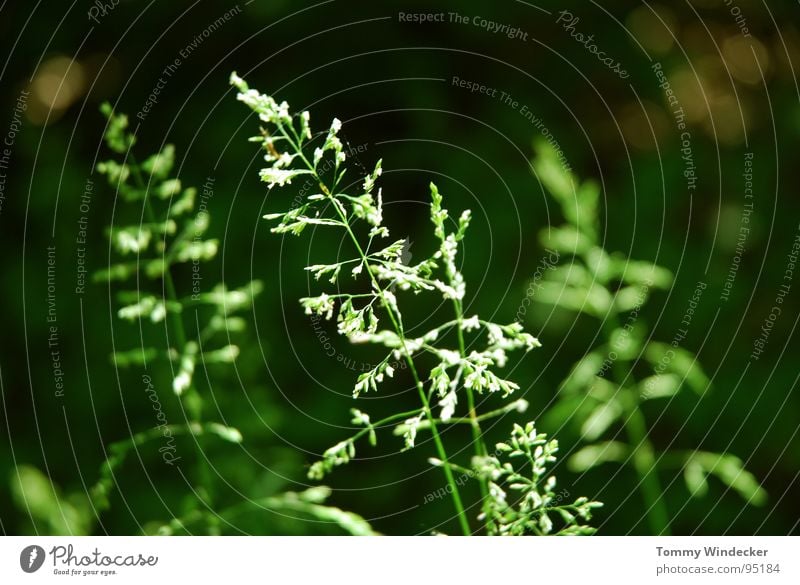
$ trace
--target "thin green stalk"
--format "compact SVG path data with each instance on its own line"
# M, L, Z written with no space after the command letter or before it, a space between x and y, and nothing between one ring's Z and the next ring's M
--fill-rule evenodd
M411 372L421 400L426 417L429 422L432 436L436 447L437 453L443 464L442 466L449 486L461 529L464 535L469 536L471 532L466 516L460 493L451 469L448 457L439 433L429 402L412 357L406 346L406 340L403 328L400 324L391 307L387 306L387 312L401 343L402 351ZM379 295L383 298L384 291L370 267L365 254L357 238L353 232L341 210L333 201L333 194L329 192L327 196L331 201L342 221L348 234L363 262L370 278Z
M468 405L468 411L471 425L473 440L472 444L476 455L483 458L487 455L487 451L475 406L474 395L471 388L464 386L466 393ZM461 301L457 299L453 299L453 304L456 315L457 327L456 325L460 355L462 359L466 359L466 348L462 326L463 320L463 307ZM485 477L479 476L479 483L482 503L485 501L488 495L488 484Z
M473 425L474 421L481 422L497 417L518 409L518 400L517 402L508 404L500 408L495 409L476 416L475 419L468 417L453 417L446 421L437 418L435 422L449 425L456 424L460 424ZM425 422L420 423L419 429L424 429L428 428ZM380 423L376 423L372 426L376 426ZM413 410L411 414L416 414Z
M209 510L213 510L212 477L211 471L204 454L200 453L198 459L198 470L200 495ZM202 400L192 381L187 393L187 398L192 397L184 402L190 418L198 424L202 424ZM179 354L183 354L187 344L187 336L181 314L176 312L168 312L171 317ZM176 303L180 303L171 273L169 264L164 264L163 277L167 300ZM147 186L141 174L136 160L132 153L129 153L134 179L140 189L146 190ZM145 192L144 201L144 208L149 221L157 223L157 218L150 200L150 194ZM217 532L216 517L212 514L208 515L210 532Z
M412 357L406 346L406 340L403 328L393 309L387 304L387 313L400 340L403 354L411 372L425 413L426 418L429 422L437 453L442 462L442 466L450 489L459 524L464 535L470 535L471 531L459 491L452 472L447 454L442 441L427 397ZM336 211L356 250L378 295L383 299L384 291L369 264L367 256L358 239L353 232L346 217L335 200L333 191L328 189L316 169L305 156L299 143L299 137L291 138L282 124L278 124L278 128L294 150L304 162L319 184L326 197ZM334 173L339 169L337 164Z
M419 415L419 410L413 410L388 416L371 424L372 429L376 429L388 424L402 420L406 420L411 417ZM371 428L367 427L360 430L349 439L353 443L365 435L369 433L370 429Z
M615 361L612 368L615 380L625 394L625 399L621 401L624 412L624 426L632 447L633 464L639 478L639 488L645 504L648 523L653 534L666 536L670 535L669 516L664 499L663 491L657 472L653 446L648 436L645 418L639 406L639 397L636 390L628 387L626 383L628 376L622 363ZM611 332L620 326L616 313L613 316L606 320L606 326ZM605 335L610 344L611 335Z
M172 322L179 352L183 352L187 342L187 337L180 314L175 312L169 312ZM174 283L168 266L164 266L164 274L165 291L168 300L176 302L179 302ZM138 187L145 190L147 186L139 170L138 164L133 154L129 154L133 175ZM144 202L145 212L149 221L153 223L159 223L156 216L149 197L149 193L144 196Z
M629 409L625 424L626 431L633 447L632 455L634 466L640 478L640 489L647 508L647 517L651 530L655 535L666 536L670 535L668 512L664 501L663 492L658 478L653 446L647 437L647 430L644 417L638 405L634 402Z
M472 422L473 438L473 442L477 456L485 456L487 452L475 406L474 396L471 388L465 386L468 401L469 417ZM463 320L463 309L460 301L454 299L453 302L456 314L458 343L460 355L462 359L466 358L466 349L462 326Z

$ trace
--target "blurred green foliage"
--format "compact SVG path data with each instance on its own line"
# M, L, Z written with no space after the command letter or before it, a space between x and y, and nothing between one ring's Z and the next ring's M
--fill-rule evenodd
M683 477L662 476L674 533L784 534L797 531L800 405L797 394L796 290L792 290L759 360L748 359L777 295L798 228L798 205L793 183L800 132L800 106L795 69L800 60L796 2L741 2L764 81L729 9L720 1L655 5L677 40L639 2L623 1L605 7L576 1L539 3L549 14L526 3L437 2L331 3L251 2L204 38L204 32L236 3L150 4L130 0L93 22L81 6L36 8L17 2L0 10L0 45L3 56L0 137L16 128L5 168L0 212L4 321L1 355L0 528L6 533L135 533L191 509L190 484L150 449L127 461L108 511L87 525L85 494L98 478L108 445L156 425L139 371L116 370L108 356L118 348L138 347L143 338L163 348L168 329L149 334L116 319L116 301L105 286L78 287L78 223L85 215L85 263L92 270L110 265L106 228L133 219L92 168L103 156L101 101L129 113L144 152L176 144L175 174L188 186L215 179L208 236L220 240L220 254L208 270L208 283L264 281L236 367L200 373L219 419L241 431L247 446L234 453L208 442L201 455L191 437L180 437L177 449L187 458L208 457L219 483L218 500L235 507L244 501L236 486L249 486L248 496L305 492L307 466L349 422L353 373L376 358L367 348L351 348L331 330L332 358L294 300L309 292L297 269L309 254L334 250L338 242L320 235L311 244L269 237L261 216L270 204L246 139L250 130L226 83L234 68L266 90L326 120L339 115L353 157L367 168L384 159L383 192L391 229L429 250L427 184L434 179L453 209L473 209L472 242L465 250L466 310L507 320L516 315L546 251L537 234L563 220L530 169L531 144L548 130L578 177L594 177L599 187L600 238L605 249L668 268L676 277L669 290L654 292L641 314L658 339L672 339L700 282L706 283L682 346L698 355L714 388L699 399L643 404L654 444L737 454L769 494L764 508L747 507L720 482L694 482L707 499L687 499ZM331 504L362 514L382 533L454 531L446 500L424 504L424 496L442 488L440 473L413 451L395 456L395 444L331 476ZM525 326L540 338L544 347L511 366L541 430L559 438L563 460L580 449L580 429L546 424L559 387L575 362L591 351L601 330L595 318L532 306L524 314ZM601 534L647 533L633 478L605 467L581 476L557 467L560 486L606 503L596 518ZM226 520L228 532L319 533L325 527L291 512L248 511ZM688 191L680 133L652 65L660 62L685 110L698 182ZM558 10L570 10L581 19L577 27L623 63L631 77L622 81L555 22ZM751 179L756 204L729 298L720 297L740 240L746 152L754 153ZM63 397L55 393L48 302L48 246L55 246L55 297ZM398 22L398 12L457 11L470 17L468 24ZM473 16L520 27L531 34L529 40L511 39L471 24ZM148 370L162 396L171 396L171 365L163 363ZM496 97L453 85L454 76L497 89ZM174 272L177 289L191 293L190 268ZM185 420L180 403L163 400L170 421ZM380 399L369 414L381 416Z

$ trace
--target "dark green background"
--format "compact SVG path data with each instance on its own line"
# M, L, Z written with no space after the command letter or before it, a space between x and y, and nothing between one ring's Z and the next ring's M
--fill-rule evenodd
M421 259L432 243L427 215L427 183L436 180L450 210L473 209L475 220L466 245L467 311L511 322L544 252L537 241L539 229L561 220L529 169L536 128L501 101L451 86L454 75L506 91L544 120L580 176L602 179L606 248L665 265L677 275L672 291L656 295L641 314L659 340L671 341L698 280L708 283L684 346L698 353L714 387L701 401L686 393L666 407L664 401L647 405L655 444L731 452L741 457L770 494L766 508L749 508L715 481L706 500L689 500L680 478L665 492L676 533L786 534L797 531L799 461L796 328L800 282L797 278L761 359L748 364L753 342L772 307L800 221L796 187L800 117L795 67L800 56L800 10L796 2L738 2L764 52L765 83L734 75L740 55L726 43L739 32L724 2L664 3L678 42L652 54L674 81L698 76L706 94L683 84L682 104L697 114L689 125L699 180L692 198L686 193L677 133L648 58L622 25L640 32L645 47L665 33L650 18L642 29L634 26L648 10L636 2L538 2L552 13L568 8L582 19L577 26L631 71L624 82L604 68L549 15L521 2L287 2L255 0L198 46L179 67L138 129L140 158L170 141L178 147L178 175L188 186L216 178L211 233L225 241L218 261L204 271L205 283L265 281L237 368L208 369L219 414L246 436L243 450L210 442L203 445L220 474L218 501L233 505L249 495L304 488L305 466L348 433L354 372L326 355L295 300L309 291L302 267L323 258L335 241L272 237L260 214L289 207L290 192L267 195L257 176L260 160L247 138L257 126L226 83L234 69L258 88L311 113L317 129L338 115L350 146L366 145L357 158L367 168L383 157L385 212L394 234L413 239L412 254ZM2 259L2 412L0 428L0 529L9 535L44 530L15 505L10 494L15 463L42 468L66 492L80 492L97 479L104 445L154 425L139 369L115 371L108 358L110 349L136 346L139 328L112 318L108 287L94 284L82 297L73 293L79 199L88 178L96 184L89 219L89 265L98 269L109 263L105 226L137 215L123 208L92 164L107 157L98 106L105 99L135 118L164 69L203 29L236 4L228 2L122 2L95 24L87 19L90 2L3 3L0 9L1 84L0 135L6 134L17 95L58 56L79 61L84 77L73 98L44 124L35 88L13 151L0 220ZM386 432L375 450L363 444L360 459L328 478L336 505L359 512L385 533L455 532L447 499L423 506L424 496L444 486L441 473L427 466L430 444L400 455L401 440ZM540 418L572 363L592 347L598 324L535 304L525 324L545 345L515 364L513 377L532 406L526 418ZM95 531L126 535L181 510L188 488L184 480L150 451L123 467L120 489ZM575 497L585 494L607 503L596 519L601 534L646 533L633 473L607 465L578 478L558 466L559 483ZM66 385L65 398L55 398L47 345L46 248L57 247L57 307ZM470 25L399 23L398 12L456 11L518 26L529 33L529 41L511 40ZM718 300L735 250L743 199L744 152L754 152L755 212L729 302ZM291 523L263 513L246 515L237 528L257 533L325 531L316 525ZM358 405L375 417L416 403L406 391L391 400L371 395ZM150 368L171 421L184 417L170 390L169 368ZM336 351L361 363L375 359L373 352L334 337ZM565 455L577 445L574 427L554 427ZM178 288L190 293L190 272L176 271ZM498 440L513 421L509 416L490 431ZM445 436L454 451L468 436L450 432ZM164 345L164 329L149 327L154 345ZM658 140L653 142L638 100L642 100ZM184 441L180 451L191 462L195 445ZM422 316L427 308L421 299L410 311Z

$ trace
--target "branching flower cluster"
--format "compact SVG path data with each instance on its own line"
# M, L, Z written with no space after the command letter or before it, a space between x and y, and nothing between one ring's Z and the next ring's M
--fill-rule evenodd
M496 456L477 457L474 464L480 475L487 480L490 497L486 499L482 518L488 519L489 534L506 535L538 534L577 535L593 534L594 530L590 526L580 523L592 519L592 510L602 505L582 497L571 503L561 503L566 495L556 492L556 477L547 474L547 466L556 460L558 445L556 440L547 440L545 433L538 433L533 424L529 422L525 427L514 425L510 440L496 445ZM528 474L521 471L522 466L512 463L520 460L529 469ZM509 460L502 463L500 457Z
M410 266L403 259L406 240L392 240L384 223L382 190L376 185L382 172L381 160L362 180L344 186L346 156L339 135L342 125L337 118L319 135L312 133L309 112L292 115L287 104L253 90L234 73L230 81L238 90L238 96L262 121L261 133L251 139L262 147L266 166L259 175L269 188L286 186L302 176L318 187L291 209L266 215L266 219L277 222L272 233L299 235L308 227L340 230L355 252L353 257L326 264L315 264L305 268L317 279L338 285L337 292L326 292L299 300L306 314L335 321L340 334L356 344L370 344L384 348L384 358L355 381L353 397L378 390L394 376L396 361L406 362L420 398L420 408L372 422L367 414L353 409L353 423L364 427L358 433L326 450L321 460L310 466L309 477L316 480L356 457L356 441L366 436L375 445L376 430L391 424L404 439L404 449L412 449L421 430L430 432L450 489L463 533L472 532L452 472L457 466L449 460L438 427L445 424L467 424L472 427L476 460L485 470L487 450L480 426L481 421L525 406L524 400L482 415L477 415L474 396L495 394L506 399L520 387L496 372L507 364L507 352L534 349L541 344L518 324L499 324L464 314L465 281L456 260L471 219L468 209L454 219L442 205L442 197L434 183L430 185L430 217L438 245L430 256ZM484 508L489 511L480 521L497 526L510 526L503 534L548 533L541 526L542 507L527 505L517 508L516 519L500 522L511 513L501 506L499 486L483 473L475 474L481 484ZM453 308L453 318L419 336L408 336L400 301L403 294L435 293ZM436 364L426 372L420 368L422 355ZM340 292L349 281L357 292ZM587 502L575 505L588 512ZM579 532L576 521L567 525ZM540 501L548 500L546 488Z

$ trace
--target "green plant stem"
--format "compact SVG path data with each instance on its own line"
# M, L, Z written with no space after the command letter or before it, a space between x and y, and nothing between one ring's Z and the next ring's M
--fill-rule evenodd
M213 510L213 496L211 488L212 480L212 474L204 453L200 452L198 456L198 471L201 499L209 510ZM202 425L202 401L192 382L187 390L187 399L184 403L190 418L194 422ZM179 355L184 353L187 343L187 336L181 314L176 312L170 312L177 344ZM179 304L180 302L168 264L164 264L163 277L167 300ZM132 153L129 153L134 178L139 188L147 191L147 186L139 170L137 162ZM150 193L146 192L144 198L144 208L150 222L157 223L157 218L150 200ZM209 528L212 533L218 532L216 517L214 514L208 514ZM199 443L199 439L194 438Z
M446 421L437 418L435 422L449 425L456 424L464 424L473 425L474 421L482 422L508 413L518 409L517 401L500 408L495 409L476 416L475 419L468 417L453 417ZM420 423L419 429L427 429L427 421ZM374 427L387 419L378 423L374 423ZM411 414L417 414L416 412L412 411Z
M450 465L453 470L469 477L473 477L477 476L476 472L472 470L451 462ZM431 461L432 464L436 464L435 463Z
M460 493L451 469L448 457L439 433L429 402L412 357L407 348L404 331L393 310L387 305L387 312L395 330L401 341L402 351L411 372L421 400L426 417L429 422L432 436L439 456L443 463L443 468L448 484L451 488L451 494L461 529L464 535L470 535L471 531L466 516ZM384 291L371 269L364 252L341 210L333 201L333 193L328 193L327 195L344 225L362 260L369 276L380 297L383 298Z
M624 411L624 426L631 445L633 464L639 478L639 488L645 504L648 523L653 535L670 536L669 516L664 499L663 490L658 478L653 444L649 439L645 418L639 406L639 396L635 388L628 387L626 383L628 376L622 363L615 360L612 368L615 379L621 390L625 392L625 399L621 400ZM609 333L605 336L610 344L610 333L620 327L616 313L605 321Z
M471 388L464 386L467 398L468 406L468 412L471 425L473 440L473 446L476 456L483 457L487 456L487 451L475 406L474 394ZM460 300L453 298L453 304L456 315L459 350L462 359L466 359L466 348L463 331L463 306ZM485 477L479 476L479 482L481 497L481 501L485 502L488 496L488 484ZM488 520L489 516L487 513L486 517Z
M180 313L169 311L171 321L172 321L178 349L181 354L184 350L187 342L187 337ZM163 272L166 296L169 301L180 303L172 277L168 266L165 265ZM133 175L137 185L141 189L146 190L147 186L139 170L137 161L132 154L129 154ZM159 223L156 216L150 200L150 194L146 193L144 199L144 207L148 220L152 223Z
M384 418L371 424L370 427L366 427L360 430L349 439L350 442L354 442L369 433L371 427L372 429L376 430L385 425L401 420L405 420L414 416L418 416L420 412L419 410L409 411L395 414Z
M473 436L473 442L477 456L485 456L487 451L480 426L479 418L476 413L474 395L471 388L465 386L468 404L469 417L471 421ZM457 332L460 355L462 359L466 359L466 349L462 326L463 320L463 310L461 301L454 299L453 302L457 318ZM482 481L483 486L485 487L485 481Z
M458 487L452 472L447 454L430 407L430 403L424 389L412 357L406 346L406 340L403 328L393 309L386 303L384 303L393 326L400 340L403 354L411 372L427 419L430 424L431 432L437 453L443 464L442 467L450 489L459 524L464 535L470 535L471 532ZM375 289L380 297L384 300L384 291L369 264L367 256L349 224L346 216L335 199L333 191L328 189L316 169L305 156L302 150L298 136L293 140L281 123L278 128L294 150L304 162L320 185L322 190L339 217L360 258ZM334 173L339 170L337 164Z
M658 478L653 446L647 437L647 430L644 416L636 403L629 407L625 423L626 431L633 448L632 454L634 466L640 478L640 489L647 508L647 517L651 530L655 535L666 536L670 535L668 512L664 501L663 492Z

